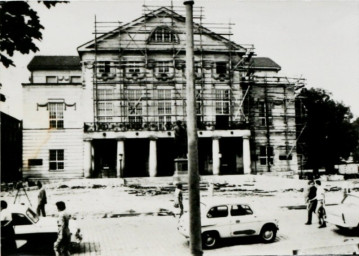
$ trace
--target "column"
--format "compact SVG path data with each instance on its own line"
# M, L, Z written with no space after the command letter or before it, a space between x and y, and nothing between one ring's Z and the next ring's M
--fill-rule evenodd
M250 147L249 136L247 135L245 135L241 138L243 138L243 166L244 174L250 174L251 172L251 166L250 151Z
M149 153L149 176L152 177L156 177L157 175L157 138L153 137L150 138Z
M117 141L117 146L116 169L116 173L118 178L123 178L123 172L125 164L125 155L124 142L124 138L118 138Z
M212 149L213 167L213 175L219 175L220 173L220 159L221 155L220 154L220 150L219 143L220 137L213 137L212 144Z
M88 139L84 140L84 177L87 178L91 177L92 163L92 141L91 139Z

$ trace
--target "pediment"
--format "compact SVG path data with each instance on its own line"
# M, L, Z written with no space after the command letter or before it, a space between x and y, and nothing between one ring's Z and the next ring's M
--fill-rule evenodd
M165 7L162 7L129 23L122 25L111 31L96 38L97 50L100 51L116 51L122 49L127 49L140 50L144 48L152 49L157 49L166 48L166 46L171 46L172 48L185 49L185 41L186 37L185 26L185 17L182 16L172 11ZM206 28L198 24L194 24L194 32L195 48L197 43L201 41L202 46L217 49L227 49L231 45L232 50L245 52L245 48ZM157 28L168 28L173 34L177 38L176 41L160 42L154 42L151 37ZM80 52L95 51L95 40L92 40L78 47L78 51Z

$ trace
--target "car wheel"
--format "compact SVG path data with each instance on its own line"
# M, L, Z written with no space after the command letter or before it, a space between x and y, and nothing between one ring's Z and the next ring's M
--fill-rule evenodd
M214 248L218 245L219 236L217 232L206 232L202 234L202 242L203 248L209 249Z
M268 243L269 243L274 241L276 237L277 230L274 226L268 225L266 226L264 226L261 231L260 236L263 242Z

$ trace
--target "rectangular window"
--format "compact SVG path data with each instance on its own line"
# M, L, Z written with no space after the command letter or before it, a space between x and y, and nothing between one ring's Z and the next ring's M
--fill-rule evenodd
M98 97L97 111L98 121L103 122L111 122L113 119L113 112L114 114L113 106L114 92L113 88L100 88L102 89L98 89L97 97Z
M81 83L81 76L71 76L71 83Z
M46 76L46 83L57 83L58 81L57 80L57 76Z
M140 68L141 64L140 62L131 61L133 62L128 62L127 67L127 72L130 73L138 73L140 72Z
M50 129L53 128L64 128L64 103L50 103L48 104L49 110L49 125Z
M219 115L229 115L230 113L230 90L224 89L216 89L216 114Z
M260 165L267 165L268 163L272 165L273 163L274 154L273 147L269 146L260 146L259 151L259 159Z
M196 89L196 113L197 115L201 115L202 113L202 91L203 90L199 89L200 90Z
M28 166L39 166L43 165L43 160L41 159L28 159Z
M62 149L60 149L55 150L49 150L49 170L52 171L63 171L64 169L64 150Z
M158 62L157 63L158 73L169 73L170 64L172 63L164 61L160 61Z
M217 62L216 65L216 73L219 74L226 74L227 72L227 63L225 62Z
M264 102L260 102L258 103L259 113L259 118L260 124L261 126L272 125L272 117L271 104L269 103Z
M170 89L158 89L158 110L159 122L163 124L168 123L166 122L171 122L172 110L172 103L171 98L172 90Z
M130 123L137 123L142 124L142 99L143 93L142 89L130 89L127 91L128 103L128 119Z
M109 73L111 69L111 62L109 61L100 61L102 62L98 62L97 66L98 68L98 72L103 73Z

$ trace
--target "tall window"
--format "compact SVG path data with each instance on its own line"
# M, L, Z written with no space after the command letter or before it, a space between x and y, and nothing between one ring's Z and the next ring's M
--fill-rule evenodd
M224 89L216 89L216 114L219 115L229 115L230 113L230 90Z
M274 156L273 147L269 146L260 146L259 159L260 165L262 165L273 164L273 160Z
M49 127L52 128L64 128L64 103L49 103Z
M130 89L127 91L128 103L128 119L130 123L142 123L142 94L143 94L141 89Z
M198 90L196 90L196 113L197 115L201 115L202 113L202 90L200 89Z
M168 28L166 27L158 27L160 28L156 28L156 29L152 34L150 40L150 42L163 43L167 43L176 42L178 41L177 38L176 34Z
M168 122L171 122L172 109L171 104L171 89L159 89L158 92L158 110L159 122L164 124Z
M264 126L268 125L272 125L272 117L271 104L269 103L263 102L259 102L259 115L260 125Z
M58 149L54 150L49 150L49 170L52 171L63 171L64 169L64 150L62 149Z
M102 89L98 89L98 100L97 111L98 121L103 122L108 122L113 120L113 101L114 93L113 89L109 89L109 88L104 89L100 88Z

